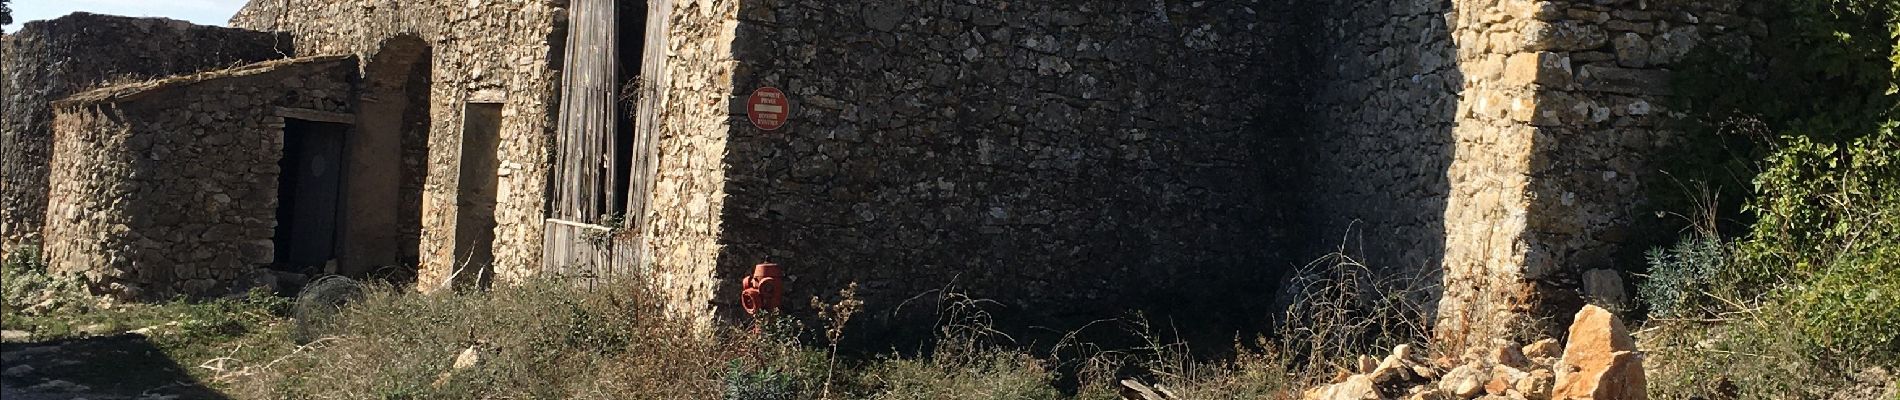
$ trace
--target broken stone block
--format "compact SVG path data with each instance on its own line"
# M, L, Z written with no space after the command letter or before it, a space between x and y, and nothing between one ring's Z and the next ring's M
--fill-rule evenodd
M1563 349L1560 344L1556 339L1546 338L1537 341L1525 346L1521 349L1523 354L1528 357L1539 358L1554 358L1561 355Z
M1494 367L1491 379L1485 386L1485 392L1494 395L1507 395L1517 384L1521 380L1527 377L1529 374L1520 370L1507 366L1499 365Z
M1361 355L1356 361L1356 367L1354 372L1363 374L1372 372L1378 365L1378 361L1368 355Z
M1540 368L1531 371L1528 375L1516 383L1515 390L1527 400L1549 400L1554 382L1554 377L1550 370Z
M1507 342L1493 349L1487 360L1500 365L1516 368L1526 368L1531 364L1531 360L1524 354L1521 348L1514 343Z
M1379 400L1384 398L1378 391L1370 377L1366 375L1353 375L1343 382L1309 390L1301 398L1305 400Z
M1577 314L1569 332L1569 343L1555 369L1555 381L1552 398L1558 400L1581 399L1596 400L1646 400L1646 384L1641 357L1636 351L1635 343L1624 325L1610 311L1596 305L1587 305Z
M1651 59L1651 50L1649 42L1636 33L1630 32L1618 36L1613 42L1619 65L1634 68L1643 68L1649 66Z
M1482 393L1484 385L1489 377L1489 371L1481 366L1474 364L1467 364L1455 368L1445 373L1438 387L1458 399L1470 399Z

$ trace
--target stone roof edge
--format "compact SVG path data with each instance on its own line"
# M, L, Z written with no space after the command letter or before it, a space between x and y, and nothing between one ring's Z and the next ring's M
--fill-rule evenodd
M216 79L257 75L299 66L340 62L355 59L354 55L326 55L308 57L280 59L216 70L144 81L127 83L86 90L51 103L56 108L61 108L123 102L135 100L153 92L192 85Z

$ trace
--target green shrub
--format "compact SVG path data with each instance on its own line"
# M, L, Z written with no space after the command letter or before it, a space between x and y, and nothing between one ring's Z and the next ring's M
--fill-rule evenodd
M1653 312L1645 348L1655 353L1658 367L1651 386L1668 397L1815 397L1815 388L1843 382L1842 375L1870 365L1900 366L1900 307L1892 306L1900 296L1900 0L1790 0L1755 2L1769 30L1745 51L1719 45L1705 47L1694 62L1679 69L1678 90L1694 120L1689 131L1722 148L1725 158L1703 166L1714 173L1681 174L1702 177L1739 173L1748 184L1741 215L1721 215L1714 219L1747 221L1741 237L1725 238L1706 229L1650 256L1649 279L1638 287Z
M1684 238L1669 248L1660 248L1652 250L1647 257L1650 272L1648 278L1638 285L1638 294L1648 304L1651 317L1672 317L1685 315L1700 316L1711 312L1721 305L1710 295L1720 287L1731 287L1733 282L1722 283L1724 274L1730 271L1729 265L1730 253L1721 239L1703 234L1696 234Z
M905 359L895 358L879 361L869 368L862 379L866 385L875 388L869 399L1019 399L1028 400L1061 398L1061 394L1053 385L1054 375L1038 360L1023 353L992 349L979 351L969 354L937 354L929 359Z
M1804 135L1788 134L1757 179L1758 197L1751 207L1759 217L1749 239L1740 247L1740 265L1746 266L1756 285L1778 289L1788 305L1795 308L1813 347L1832 353L1900 363L1900 346L1893 327L1900 326L1900 308L1891 306L1900 296L1900 139L1899 122L1888 121L1864 135L1829 144Z
M723 400L794 400L799 398L798 386L791 375L780 371L769 369L753 371L744 370L738 361L733 361L730 366L724 382Z
M1791 291L1789 305L1796 312L1807 344L1839 356L1855 358L1864 357L1891 365L1900 364L1900 308L1895 305L1900 299L1900 265L1895 264L1900 258L1900 244L1890 243L1880 248L1863 253L1844 256L1803 288Z

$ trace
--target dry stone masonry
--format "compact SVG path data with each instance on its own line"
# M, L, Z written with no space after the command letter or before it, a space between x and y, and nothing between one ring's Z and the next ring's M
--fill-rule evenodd
M719 215L717 277L745 275L761 259L786 264L799 279L788 298L805 299L856 282L868 302L893 306L911 297L952 286L1044 316L1084 315L1157 306L1151 299L1170 298L1164 313L1205 310L1265 315L1255 290L1274 285L1281 259L1273 239L1281 191L1268 184L1273 164L1262 154L1271 142L1264 112L1285 105L1292 84L1289 54L1293 42L1271 16L1286 14L1265 1L1139 3L1116 0L1042 3L887 1L870 4L788 0L738 2L731 54L735 61L732 84L709 89L731 97L718 100L741 104L754 89L775 86L797 101L790 126L762 132L734 112L724 119L724 213ZM737 306L730 295L704 299L728 308ZM732 279L718 279L718 293L736 292Z
M126 299L167 299L177 295L198 296L223 294L245 274L273 260L272 236L277 221L279 160L284 156L284 108L340 113L351 113L355 59L335 56L277 61L240 68L87 91L56 103L45 254L52 271L82 274L95 293Z
M1461 121L1451 173L1454 191L1446 215L1445 297L1440 306L1439 339L1478 340L1526 325L1537 325L1531 330L1557 334L1573 308L1584 304L1582 278L1586 271L1627 269L1644 246L1632 238L1644 220L1643 195L1654 186L1669 186L1671 181L1657 173L1659 150L1678 138L1665 125L1673 112L1667 109L1670 69L1703 41L1744 49L1764 31L1733 2L1633 1L1474 1L1464 9L1495 12L1458 15L1470 25L1485 27L1460 36L1461 61L1470 67L1461 115L1468 121L1494 121L1491 128L1470 129Z
M53 23L8 39L6 169L24 171L53 165L52 190L10 171L5 182L9 244L43 233L56 265L90 274L96 290L119 295L205 294L262 261L281 199L255 182L276 182L264 151L220 156L217 150L276 144L266 104L345 114L349 156L334 272L357 274L388 265L414 265L421 289L515 281L541 275L630 274L658 288L674 311L711 321L734 314L738 278L767 260L789 268L790 304L855 283L873 314L890 317L947 288L994 300L1041 325L1109 317L1129 309L1241 329L1267 322L1274 290L1288 269L1340 250L1387 274L1430 282L1420 298L1437 302L1437 337L1451 346L1477 346L1512 329L1559 335L1589 288L1604 297L1621 292L1620 264L1645 244L1635 236L1661 148L1671 143L1668 77L1698 45L1750 46L1762 29L1731 2L1672 0L1067 1L517 0L272 0L250 3L231 20L234 27L269 32L271 50L327 58L254 66L184 84L100 92L148 93L126 98L95 95L68 101L54 135L21 115L104 76L40 77L29 60L72 59L73 71L108 70L52 51ZM792 112L784 129L763 131L746 120L747 96L767 86L789 94ZM155 160L124 145L173 142L192 160L216 160L227 168L202 170ZM257 61L261 40L222 58L160 48L145 52L197 60ZM562 120L603 115L625 121L611 132L562 129ZM617 215L562 215L572 201L611 202ZM206 211L175 221L144 214L185 201ZM579 185L622 185L595 199L556 198ZM194 98L215 87L254 95L159 104L156 98ZM298 74L325 93L291 95L281 77ZM60 137L50 165L30 147ZM604 10L613 10L619 29L590 29ZM632 160L630 166L567 164L572 159ZM48 192L56 209L36 210L31 204ZM619 87L564 86L615 78ZM150 76L214 69L183 65ZM609 99L609 109L564 99ZM570 48L616 41L644 46ZM629 176L624 182L604 182L589 174Z
M460 213L492 213L494 273L507 280L519 280L539 269L550 132L556 105L559 47L564 41L564 2L476 0L382 0L350 2L296 0L250 2L231 19L235 28L287 32L297 41L300 54L350 54L375 62L391 44L414 38L429 57L417 61L425 70L425 81L409 83L426 89L424 98L411 100L410 106L426 110L425 130L412 129L405 133L423 141L405 145L405 185L421 190L405 200L404 215L416 215L420 282L429 288L442 284L474 249L454 240ZM464 112L468 103L501 104L501 141L496 148L478 150L499 161L498 171L461 171ZM458 202L461 184L477 173L494 176L497 191L492 201ZM395 52L418 52L417 48L397 46ZM416 75L404 74L395 79L399 82ZM385 78L371 75L370 82Z
M132 18L79 13L62 18L28 23L20 32L9 34L4 38L5 55L0 61L6 91L0 95L0 153L0 180L0 254L11 252L20 245L38 245L46 209L53 115L50 103L77 92L107 84L185 74L290 56L291 44L287 35L193 25L182 21L150 18Z

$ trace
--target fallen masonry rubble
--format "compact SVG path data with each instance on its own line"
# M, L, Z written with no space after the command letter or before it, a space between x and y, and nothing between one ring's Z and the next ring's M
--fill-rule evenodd
M1421 400L1644 400L1646 383L1641 354L1624 325L1608 310L1590 304L1580 310L1570 328L1567 346L1560 346L1556 339L1543 339L1526 345L1500 340L1495 346L1474 348L1453 363L1430 361L1410 345L1396 346L1389 356L1375 362L1368 356L1361 356L1357 371L1339 373L1331 384L1308 390L1302 398L1308 400L1373 400L1396 399Z

